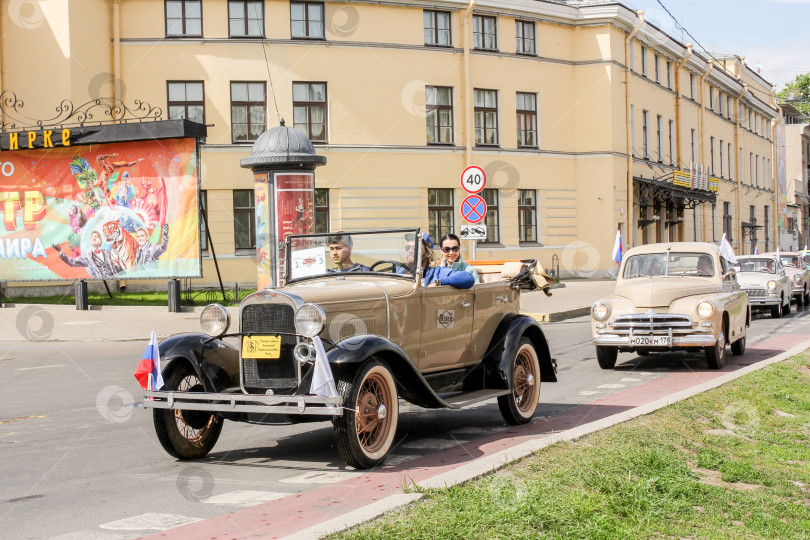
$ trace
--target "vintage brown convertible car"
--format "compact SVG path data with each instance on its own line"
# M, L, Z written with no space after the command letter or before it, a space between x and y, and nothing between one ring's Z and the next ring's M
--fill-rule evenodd
M421 253L411 268L405 246L422 241L419 229L351 232L351 271L337 271L330 257L329 243L346 234L288 236L285 251L285 285L264 289L244 299L239 309L238 332L228 333L230 322L227 309L212 303L200 315L204 332L171 336L160 344L165 388L144 392L144 406L153 409L155 431L166 452L179 459L195 459L206 455L215 445L225 419L262 424L332 419L338 451L349 465L364 469L382 462L393 445L398 423L400 397L421 407L457 409L495 397L505 421L517 425L531 421L538 403L541 382L556 382L556 368L543 332L534 319L518 314L520 291L550 285L532 260L502 265L494 282L492 264L481 270L488 279L465 290L446 285L423 287ZM337 396L312 395L311 388L316 355L316 335L323 344L336 385ZM228 343L226 338L238 338L240 349Z

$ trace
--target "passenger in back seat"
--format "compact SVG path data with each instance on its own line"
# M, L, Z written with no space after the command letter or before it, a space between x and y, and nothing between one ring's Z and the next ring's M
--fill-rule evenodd
M474 277L474 283L480 283L478 273L472 265L462 260L460 249L460 241L459 237L451 233L447 233L441 239L440 246L443 256L440 266L468 272Z

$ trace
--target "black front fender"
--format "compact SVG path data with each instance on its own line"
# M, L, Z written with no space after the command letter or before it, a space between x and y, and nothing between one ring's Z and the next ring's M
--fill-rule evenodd
M511 314L504 317L498 326L486 353L484 362L490 366L497 366L497 370L488 370L489 376L496 378L487 382L488 386L506 388L510 387L505 375L510 372L510 366L517 352L520 340L524 337L530 339L538 356L541 375L541 382L557 382L556 371L556 364L551 357L547 339L539 325L534 319L525 315Z
M336 380L367 360L373 357L383 361L388 365L396 382L399 395L408 401L425 408L440 408L448 405L435 394L406 353L396 344L384 337L373 335L359 335L341 341L327 353L333 374Z
M177 362L186 362L191 365L202 382L207 392L220 392L224 390L239 387L239 351L228 343L201 333L183 333L171 336L160 342L161 365L165 381Z

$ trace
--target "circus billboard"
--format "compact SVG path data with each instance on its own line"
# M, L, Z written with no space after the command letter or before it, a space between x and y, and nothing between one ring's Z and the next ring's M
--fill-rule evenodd
M198 186L196 140L192 138L171 139L79 145L0 152L0 281L21 281L180 278L201 276L199 241Z

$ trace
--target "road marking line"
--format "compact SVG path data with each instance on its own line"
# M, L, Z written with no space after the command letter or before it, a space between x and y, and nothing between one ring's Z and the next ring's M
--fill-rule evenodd
M604 384L597 387L597 388L602 389L615 389L622 388L626 387L626 385L620 384L610 383L612 384Z
M61 365L52 365L42 366L32 367L20 368L16 368L17 371L22 371L29 370L42 369L58 367L62 367L66 366L63 364L59 364Z
M391 467L415 459L423 457L422 455L409 455L404 454L398 455L388 456L383 464L383 467Z
M461 445L470 441L464 440L432 439L428 438L414 441L402 445L403 448L429 450L439 450Z
M201 501L207 504L213 504L249 507L285 497L289 493L284 493L264 491L242 490L238 490L207 498Z
M364 474L360 473L341 471L312 471L279 480L284 483L309 484L309 483L324 484L329 484L336 483Z
M99 525L100 528L108 530L163 530L202 521L202 518L197 518L174 514L152 513L145 513L140 515L104 524Z
M579 394L581 396L589 396L597 394L602 392L594 391L580 391Z
M641 380L642 379L630 378L626 378L628 377L620 379L621 382L640 382Z

